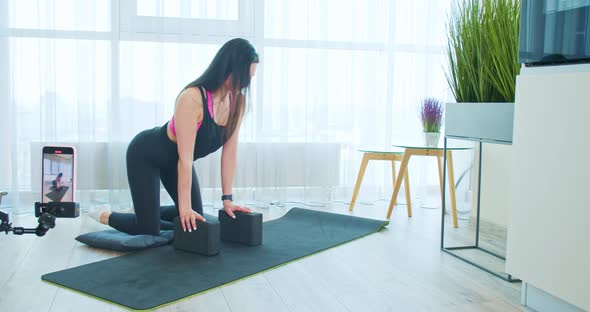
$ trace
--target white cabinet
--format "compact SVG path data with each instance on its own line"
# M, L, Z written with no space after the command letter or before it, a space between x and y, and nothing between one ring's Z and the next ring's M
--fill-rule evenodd
M507 272L544 291L585 310L590 310L590 65L577 65L523 70L517 80L512 157L512 175L509 210L507 253Z

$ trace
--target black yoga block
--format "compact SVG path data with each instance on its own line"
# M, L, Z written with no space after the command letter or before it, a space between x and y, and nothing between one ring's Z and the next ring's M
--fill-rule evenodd
M219 210L219 221L221 225L221 239L227 241L236 242L252 246L262 245L262 214L258 213L250 213L234 212L236 219L231 218L224 210Z
M174 243L173 241L174 248L207 256L212 256L218 254L221 246L220 237L220 223L216 220L209 220L206 222L196 221L197 229L190 232L188 231L184 232L180 223L180 218L176 217L174 220Z

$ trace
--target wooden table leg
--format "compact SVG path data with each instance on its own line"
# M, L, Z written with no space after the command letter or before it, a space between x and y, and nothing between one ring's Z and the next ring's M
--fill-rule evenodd
M395 186L396 176L395 164L395 160L393 159L391 160L392 170L392 186ZM397 205L397 199L394 199L394 205Z
M411 156L411 150L407 148L406 148L402 159L398 175L395 182L393 194L391 199L386 218L390 219L394 206L395 199L396 199L400 189L402 180L407 168L410 156Z
M406 168L404 176L404 186L405 190L406 202L408 217L412 217L411 199L410 192L409 174L408 171L410 171Z
M439 184L441 199L441 201L444 196L443 192L443 182L444 184L443 177L442 158L441 156L437 156L437 160L439 179Z
M355 186L352 199L350 204L349 211L352 211L354 207L358 194L363 177L369 160L369 155L368 153L364 153L362 161L358 175Z
M456 204L455 186L454 171L452 153L451 151L447 151L447 162L449 178L449 182L451 202L453 222L455 228L458 228L457 209Z

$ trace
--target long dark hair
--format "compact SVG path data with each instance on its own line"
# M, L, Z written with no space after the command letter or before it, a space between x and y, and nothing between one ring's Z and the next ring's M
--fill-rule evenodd
M248 94L251 80L250 71L250 64L259 62L259 58L255 49L247 40L240 38L235 38L225 43L217 53L208 67L202 75L192 82L187 85L183 90L191 87L203 87L207 90L212 91L219 89L230 75L232 75L232 84L235 90L231 90L234 96L234 109L230 111L229 117L226 125L224 139L229 139L237 127L240 115L245 111L245 99Z

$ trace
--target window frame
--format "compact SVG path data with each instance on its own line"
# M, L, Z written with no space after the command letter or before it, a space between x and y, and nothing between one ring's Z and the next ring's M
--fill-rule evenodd
M253 19L255 0L238 0L238 20L222 20L218 19L142 16L137 14L137 0L119 2L119 32L122 40L135 40L139 39L159 41L173 41L192 42L207 43L220 42L210 37L219 37L226 38L230 36L246 37L251 38L254 30ZM184 2L189 2L189 0L181 0Z

